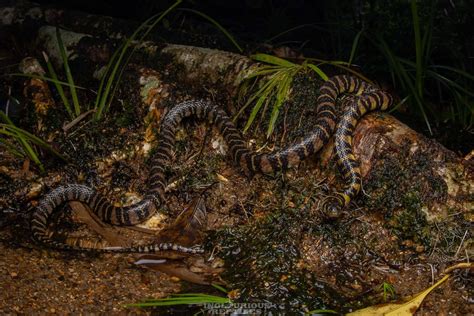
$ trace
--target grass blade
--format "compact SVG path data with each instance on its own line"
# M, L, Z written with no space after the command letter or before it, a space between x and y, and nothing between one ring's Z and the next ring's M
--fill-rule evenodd
M410 96L407 96L404 98L394 106L392 106L390 110L389 109L388 113L392 113L396 111L399 107L409 100Z
M178 0L166 10L158 16L158 14L153 16L144 22L132 35L113 55L107 66L107 68L101 81L96 101L96 107L95 119L100 120L104 112L112 100L113 94L109 93L112 91L116 91L115 88L112 90L113 85L118 83L121 76L121 72L117 78L116 76L117 72L122 65L122 61L131 43L142 30L147 27L148 29L143 36L146 36L157 23L161 20L178 5L182 2L182 0ZM148 26L148 23L155 19L152 25Z
M255 54L250 56L250 58L257 61L266 63L274 65L289 68L287 67L292 67L296 66L296 64L284 59L274 56L266 54Z
M294 31L300 29L308 27L324 31L328 31L325 28L319 27L315 25L311 24L303 24L291 28L281 32L267 40L264 42L271 42L277 38Z
M256 68L249 73L244 77L244 80L248 80L259 76L263 76L271 74L276 72L282 69L282 67L278 66L258 66L260 67Z
M353 41L353 42L350 55L348 62L349 65L351 65L353 61L355 54L359 45L360 38L362 34L365 30L363 29L361 29L356 35Z
M38 137L30 133L25 130L24 130L13 125L8 127L18 135L20 135L24 138L39 146L53 154L62 160L66 162L67 160L65 157L58 152L51 146L47 143Z
M416 0L411 0L411 6L412 18L414 30L415 43L416 63L416 76L415 85L418 92L418 96L423 96L423 83L422 79L423 73L423 63L422 59L423 53L422 48L422 44L420 32L420 27L419 16L418 16Z
M426 69L428 65L428 62L430 58L432 50L432 43L433 25L435 4L435 1L431 1L431 7L429 8L430 12L429 17L429 22L425 25L424 30L423 38L422 41L422 45L423 59L424 63L423 65L423 69Z
M259 96L255 105L252 110L245 126L242 133L246 133L253 122L255 120L256 116L260 110L262 105L265 103L263 102L268 102L268 100L269 96L275 85L275 83L269 80L269 84L267 89Z
M268 103L272 97L272 91L278 86L284 75L284 71L280 71L276 73L271 77L267 80L261 89L257 91L254 95L254 97L257 97L257 102L253 109L245 126L243 132L245 133L254 121L257 114L260 110L261 106ZM251 101L252 99L248 100Z
M310 68L314 71L325 81L329 80L328 79L328 76L317 66L313 64L309 63L307 63L306 66Z
M312 61L317 62L321 64L330 64L336 66L343 65L347 66L351 66L348 62L337 60L332 60L332 61L320 59L318 58L307 58L304 60L308 61Z
M417 106L426 124L430 134L432 134L431 126L427 115L425 109L424 103L416 88L416 78L414 83L413 81L402 64L403 60L399 59L391 50L383 39L379 39L379 43L378 47L386 57L391 65L391 67L399 79L399 81L403 86L406 91L410 96L412 100Z
M448 70L456 73L466 78L466 79L473 80L474 82L474 75L472 75L469 73L463 70L456 68L448 66L440 65L433 65L429 67L431 68Z
M43 53L43 57L46 63L48 71L51 77L55 80L54 84L67 111L71 119L75 118L74 117L74 114L71 109L69 101L64 92L62 85L57 82L58 80L59 82L58 77L50 60L49 59L48 55L44 52Z
M235 116L234 119L234 121L239 117L248 106L256 100L258 100L260 97L266 90L271 83L270 79L269 79L260 87L258 91L251 95L251 96L245 104L245 105L241 107L241 108ZM272 77L276 75L276 73L272 76ZM245 128L244 131L245 133Z
M16 140L18 142L28 158L34 162L39 168L42 173L45 171L43 164L40 161L36 152L28 142L27 138L23 135L14 131L10 130L13 125L1 124L0 123L0 128L4 129L0 129L0 133L4 135L9 136Z
M10 125L14 125L13 123L8 116L9 115L6 115L1 109L0 111L0 116L1 122L2 120L5 124Z
M463 92L463 93L472 97L474 97L474 92L468 90L459 84L452 80L436 72L430 71L428 69L427 74L428 74L432 77L437 79L437 80L448 88L451 89L456 89Z
M279 84L277 88L278 89L276 97L276 101L273 107L268 126L266 136L268 139L273 132L281 107L287 99L290 90L291 84L293 80L294 72L289 72L284 75L282 79L282 83Z
M2 111L0 111L0 120L4 122L3 124L0 124L1 129L0 132L2 134L11 137L17 141L29 157L42 168L42 165L39 160L38 156L34 150L29 144L29 141L39 146L55 155L64 161L67 161L65 157L63 156L48 144L36 136L20 128L16 127L6 114ZM41 170L44 171L44 169Z
M19 158L24 158L24 154L20 151L12 144L5 139L1 138L0 139L0 145L1 145L9 152L15 156ZM0 128L0 134L2 134L2 130Z
M62 86L72 87L71 86L68 82L61 81L57 79L47 77L39 75L30 74L18 73L9 73L1 76L14 76L31 78L44 80L49 82L56 83ZM78 89L86 90L87 89L81 86L74 85L75 88Z
M97 110L102 103L102 101L104 94L104 90L105 84L108 78L109 73L112 68L113 63L114 64L117 57L122 48L125 44L124 42L120 47L115 50L106 66L101 78L95 101L94 108L95 109Z
M217 284L211 284L213 287L226 294L228 294L229 291L227 290L223 287Z
M348 62L340 61L329 61L316 58L308 58L305 60L310 61L318 62L321 66L323 64L327 64L344 70L363 80L372 84L373 84L373 81L368 78L361 73L355 70L350 67L351 66Z
M75 116L78 116L81 112L81 111L77 94L73 78L68 62L68 57L66 53L65 47L60 34L59 28L56 27L56 36L62 59L64 68L66 75L67 80L70 85L70 91L73 102L75 112Z

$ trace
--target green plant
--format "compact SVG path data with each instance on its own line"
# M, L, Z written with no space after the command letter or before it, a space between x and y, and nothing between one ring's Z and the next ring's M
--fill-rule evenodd
M337 312L338 311L327 309L315 309L317 310L313 310L306 313L306 315L324 314L341 314Z
M177 6L182 2L182 0L178 0L166 10L151 17L141 24L127 40L115 51L106 67L100 83L94 106L96 111L94 116L95 120L100 120L104 112L106 112L112 101L126 65L138 46L135 46L126 58L125 64L123 61L127 52L133 41L138 40L140 43L160 21Z
M256 91L252 93L236 115L236 118L240 116L249 105L254 104L248 120L244 128L244 134L252 124L260 110L262 118L266 113L270 105L272 109L269 122L266 133L267 139L272 134L280 111L282 106L288 99L291 89L294 77L299 73L309 71L314 71L322 80L327 80L328 76L320 68L321 65L329 65L337 67L350 72L359 77L370 82L367 78L350 68L348 62L338 61L329 61L313 58L307 58L300 64L294 63L284 59L274 56L265 54L257 54L250 57L253 59L264 64L256 66L247 74L242 82L240 94L245 95L251 87L255 84L255 80L265 78L260 83Z
M392 299L396 297L394 286L390 283L384 281L379 287L379 289L381 292L383 299L384 302L389 301L387 300Z
M123 42L113 54L106 66L100 82L94 104L94 120L99 121L107 111L114 98L116 92L125 68L137 48L136 44L131 51L129 50L133 42L142 42L151 31L163 18L180 4L183 0L176 0L168 9L151 17L142 23L127 40ZM71 120L77 119L85 109L82 109L79 100L77 89L86 89L76 85L69 65L67 53L61 36L61 32L56 27L56 38L58 45L63 66L67 81L60 81L57 74L48 56L44 52L43 55L48 70L49 76L36 75L32 74L13 73L7 74L9 75L40 79L53 83ZM44 167L38 157L39 156L35 149L34 145L39 146L49 151L64 160L66 159L57 152L49 145L37 137L15 126L3 112L1 118L3 122L0 126L0 134L13 139L20 145L20 149L5 138L0 138L0 144L4 147L11 153L19 157L23 157L28 156L39 168L43 173ZM212 23L221 31L225 34L240 52L243 52L241 48L232 36L217 22L203 13L192 9L180 9L183 11L194 13L206 19ZM69 89L69 93L71 97L70 101L65 90L65 87ZM87 111L91 108L87 106Z
M0 111L0 121L4 123L0 123L0 145L4 147L9 152L15 156L22 158L27 157L37 165L41 172L45 171L44 167L39 158L39 154L34 146L37 146L53 154L66 162L66 158L64 157L44 141L32 134L16 126L3 111ZM17 143L16 145L9 140L12 140Z
M428 17L424 23L421 22L416 1L411 0L410 5L413 27L415 53L414 60L402 57L393 51L381 34L373 34L365 30L360 30L353 42L350 63L352 59L359 43L361 34L383 54L388 63L394 85L400 87L405 98L413 106L412 110L424 120L428 130L432 135L432 119L438 122L449 120L466 128L470 128L474 123L474 91L470 88L474 80L474 76L462 69L437 64L433 62L433 53L436 43L433 42L434 1ZM433 91L437 92L438 99L442 99L443 93L447 91L451 96L452 103L448 107L448 111L438 111L430 103L427 97L433 95Z
M125 68L134 52L137 48L136 44L130 53L129 48L134 41L142 42L154 27L171 11L183 1L177 0L173 5L163 12L154 15L142 23L127 40L122 43L119 47L112 55L106 66L100 82L94 104L94 108L95 112L94 117L96 121L100 120L107 111L110 105L113 100ZM71 91L75 111L73 115L69 103L64 94L61 84L57 79L54 69L49 61L45 58L47 63L48 69L64 104L69 114L74 116L70 118L77 117L81 112L75 88L74 81L69 68L64 46L58 29L56 29L57 38L68 83Z
M75 85L74 80L69 65L66 50L59 29L56 27L56 37L63 65L66 75L67 82L61 81L58 77L53 65L50 60L47 54L43 52L43 57L46 63L48 71L50 77L40 75L16 73L11 73L8 75L25 77L44 80L53 83L71 119L75 118L81 114L81 109L77 93L77 89L85 89L85 88ZM69 88L70 94L71 94L74 111L72 110L71 103L65 93L63 86Z
M94 106L95 111L94 120L100 120L105 112L107 111L114 97L125 68L134 52L136 51L138 45L135 45L129 53L129 48L134 41L142 42L147 35L151 32L151 30L182 2L182 0L178 0L166 10L151 17L141 24L127 40L114 52L107 65L101 79ZM240 52L242 52L241 48L229 32L228 32L216 21L202 12L190 9L183 8L179 10L196 14L206 19L216 26L219 30L223 32Z
M182 2L182 0L177 0L168 9L149 18L140 25L129 38L124 41L112 55L104 70L103 74L101 78L94 103L94 120L99 121L109 108L113 100L125 68L133 54L137 48L136 44L130 52L130 48L134 42L142 42L144 39L159 22ZM47 55L43 53L47 68L49 73L49 77L36 75L15 73L10 75L24 76L32 78L37 78L51 82L54 84L70 118L73 119L79 116L83 111L80 105L76 89L84 89L84 88L76 86L69 65L65 47L59 29L56 27L56 36L64 69L66 76L67 82L59 80L55 70ZM201 16L210 22L220 30L233 44L240 53L242 49L230 33L223 28L219 23L207 15L197 10L182 8L181 11L188 12ZM68 87L73 102L70 102L63 87ZM87 110L91 109L88 106Z
M190 294L178 294L172 295L168 297L160 299L148 299L144 301L139 303L127 304L126 307L153 307L164 306L187 305L199 305L209 303L228 304L232 302L229 298L220 296L210 295L199 293L192 293Z
M68 59L63 41L62 40L61 34L58 28L56 28L56 37L58 44L63 65L65 72L69 90L72 98L72 102L74 107L74 112L72 109L69 100L64 92L63 85L59 79L53 66L47 55L43 51L43 57L45 61L50 77L52 80L71 119L73 119L81 114L81 108L80 106L75 83L69 66Z
M175 294L165 298L157 299L148 299L138 303L128 304L127 303L126 307L161 307L166 306L189 305L219 304L231 304L232 302L231 298L226 297L211 295L199 293L188 293L186 294ZM215 284L212 284L213 287L227 294L229 292L221 286Z
M104 70L98 89L94 104L95 113L93 118L97 121L101 119L108 109L113 99L116 92L126 65L137 48L137 45L130 51L131 44L136 41L141 42L162 19L177 6L183 1L181 0L176 0L176 2L163 12L154 15L142 23L127 40L123 42L111 57ZM61 37L60 31L56 27L56 36L64 69L65 71L67 82L59 80L55 70L47 55L43 54L50 77L38 75L15 73L10 73L9 75L41 79L50 82L54 84L67 111L71 119L78 117L84 109L81 109L76 89L85 89L75 84L69 65L65 47ZM63 86L68 87L73 102L69 101L64 90ZM87 110L91 109L87 106Z
M67 80L70 85L70 91L74 107L74 111L75 116L76 116L80 115L81 111L73 77L68 63L68 58L67 56L65 47L62 40L60 32L58 28L56 28L56 35L64 68Z

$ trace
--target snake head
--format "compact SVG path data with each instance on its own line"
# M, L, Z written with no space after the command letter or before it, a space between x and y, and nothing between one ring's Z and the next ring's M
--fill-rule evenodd
M341 215L342 208L344 207L344 201L342 197L338 195L334 196L330 196L323 200L322 207L322 211L325 216L329 219L336 219L340 217Z

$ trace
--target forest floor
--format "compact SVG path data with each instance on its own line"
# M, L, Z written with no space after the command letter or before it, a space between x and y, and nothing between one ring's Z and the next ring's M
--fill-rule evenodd
M318 157L308 159L297 168L272 176L257 176L250 180L243 176L228 160L222 138L206 125L188 121L177 135L177 154L170 170L173 175L164 214L151 219L161 227L167 225L198 196L207 188L204 196L206 207L205 254L197 256L206 264L212 265L218 257L224 262L224 272L213 276L215 282L223 284L231 292L235 302L271 302L277 311L327 309L345 312L418 293L436 282L445 268L462 260L467 254L460 250L469 227L460 214L452 214L457 219L454 225L446 226L442 223L427 223L416 210L409 214L384 210L384 205L374 206L367 195L359 197L339 221L327 223L318 211L320 200L328 193L326 177ZM69 165L53 164L47 176L42 177L30 171L19 161L2 152L0 205L2 210L0 237L0 285L0 313L80 313L115 312L150 313L150 310L126 307L125 304L138 302L148 298L159 298L175 293L204 291L219 295L211 286L195 286L177 277L134 265L137 257L133 255L64 252L46 248L30 240L29 221L32 207L43 194L62 183L79 182L94 186L111 197L136 195L145 191L147 159L141 150L145 131L140 118L125 128L119 128L115 115L110 115L107 122L98 126L80 125L73 135L59 137L56 142L62 151L72 153L75 164ZM416 315L465 315L474 314L472 276L462 270L429 295ZM66 231L83 227L69 224L75 219L71 216L60 216L60 228ZM129 237L129 229L121 228L118 233ZM290 124L302 120L300 116L288 120ZM137 233L133 231L134 241L138 240ZM332 162L325 168L335 168ZM200 272L191 266L188 270Z

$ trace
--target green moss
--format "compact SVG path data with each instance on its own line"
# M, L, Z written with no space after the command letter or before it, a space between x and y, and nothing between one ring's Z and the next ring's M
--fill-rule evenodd
M237 289L240 293L240 301L245 302L260 301L264 300L275 304L274 311L283 310L307 311L316 308L326 308L339 305L344 301L339 295L325 284L317 281L313 275L298 265L300 258L299 246L307 219L305 213L297 209L281 209L262 219L248 225L235 227L229 227L213 234L209 238L209 244L215 246L217 242L221 250L219 254L225 261L227 265L226 273L224 277L231 282L233 289Z
M421 211L422 203L419 195L413 192L407 192L402 198L402 203L404 210L394 213L390 221L386 223L391 226L393 233L402 241L407 240L411 240L415 242L415 244L422 244L429 247L430 243L431 229L426 219L425 214Z
M371 209L384 212L387 227L391 228L400 241L411 240L418 244L429 245L431 240L430 225L427 221L425 215L421 209L424 205L447 198L447 187L443 179L433 172L433 163L429 153L418 152L414 155L409 152L408 144L402 147L402 152L395 155L389 152L385 152L375 159L377 163L371 171L365 183L364 189L367 194L363 199L363 203ZM398 159L401 155L408 159Z

